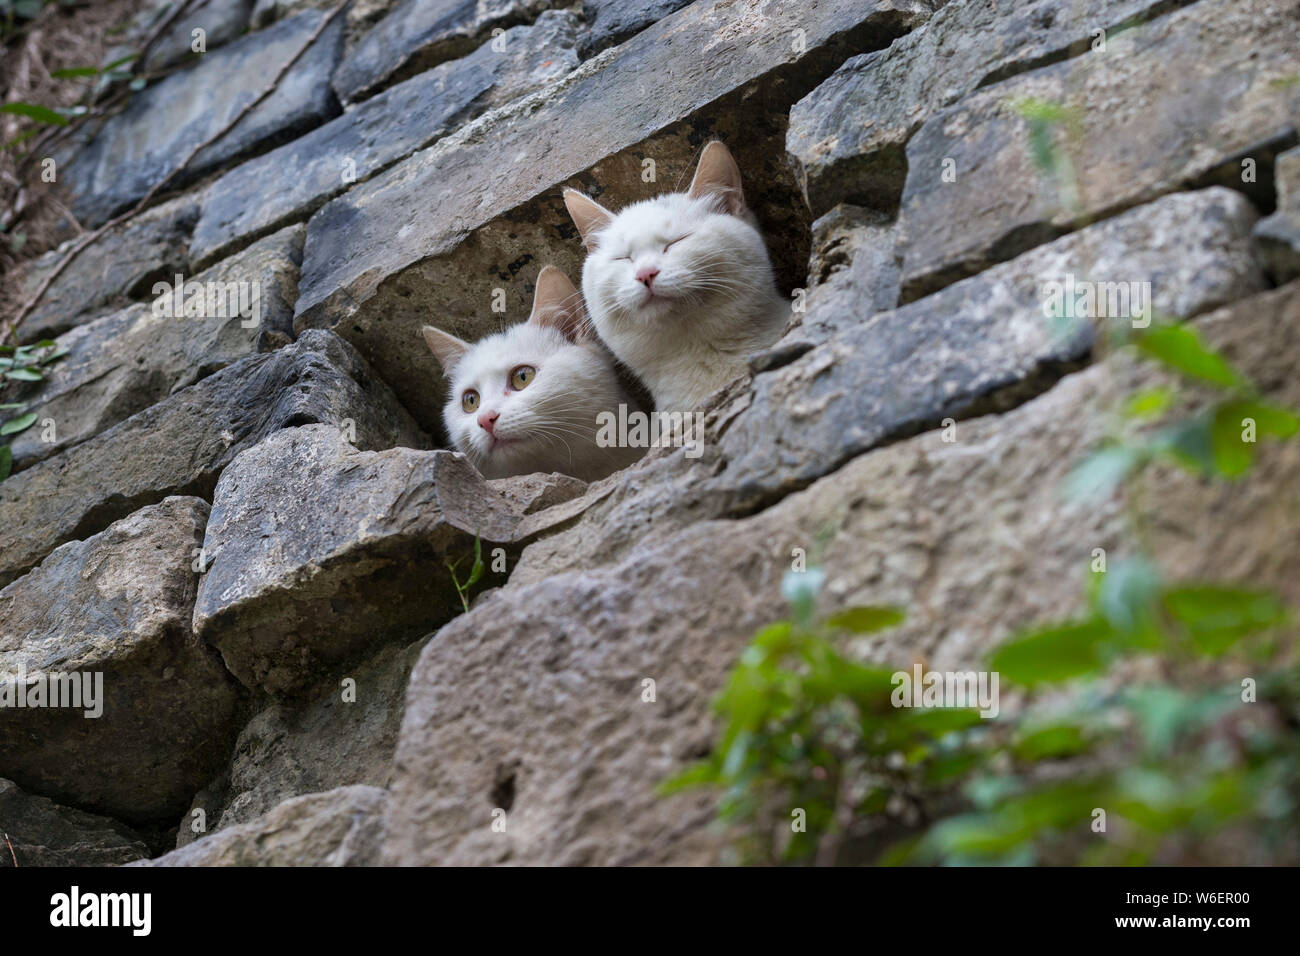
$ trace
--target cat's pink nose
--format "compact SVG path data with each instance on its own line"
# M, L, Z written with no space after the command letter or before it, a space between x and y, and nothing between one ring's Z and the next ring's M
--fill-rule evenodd
M653 280L658 276L659 272L657 268L650 266L644 266L637 270L635 276L636 280L645 285L648 289L652 289Z
M495 423L499 417L499 413L495 411L482 411L477 417L477 423L491 435L494 434Z

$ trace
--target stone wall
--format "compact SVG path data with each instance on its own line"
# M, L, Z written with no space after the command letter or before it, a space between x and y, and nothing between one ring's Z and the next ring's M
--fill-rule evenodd
M1119 501L1071 505L1058 492L1069 469L1104 432L1109 396L1153 373L1101 354L1091 326L1058 337L1043 317L1041 284L1070 275L1149 283L1156 312L1192 321L1272 398L1300 407L1293 357L1300 348L1300 0L395 0L357 0L333 20L325 0L205 0L155 53L170 71L60 151L63 200L88 228L130 207L233 116L314 35L272 94L195 157L145 211L107 234L58 276L18 331L23 342L54 336L69 354L21 395L56 427L14 441L14 475L0 485L0 682L76 669L104 674L104 716L35 709L0 712L0 815L23 863L267 864L708 863L727 859L709 793L657 797L656 785L708 749L714 730L709 704L753 631L785 613L779 585L793 548L820 548L823 611L866 602L907 606L908 623L859 649L869 658L971 668L1014 629L1078 609L1080 576L1094 548L1130 548ZM560 196L571 185L617 207L684 182L702 145L716 137L734 150L785 290L802 304L784 338L709 405L704 456L664 448L591 487L559 475L488 481L441 445L442 376L416 332L428 322L470 339L527 316L539 268L554 263L577 279L583 252ZM1249 581L1300 603L1293 551L1300 529L1300 451L1268 445L1251 477L1231 489L1165 475L1150 545L1177 576ZM262 318L159 315L152 288L179 273L200 282L258 282ZM1077 204L1035 168L1028 121L1015 105L1031 98L1068 107ZM471 556L477 536L491 565L467 613L446 566ZM55 249L19 278L29 296L67 251ZM191 20L208 31L207 53L185 50ZM657 700L642 702L642 679L656 680Z

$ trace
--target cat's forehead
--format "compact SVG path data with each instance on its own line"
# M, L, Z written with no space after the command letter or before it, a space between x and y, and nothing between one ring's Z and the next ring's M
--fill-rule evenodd
M673 193L633 204L622 210L612 221L608 231L614 238L627 239L649 233L665 233L680 230L687 230L712 212L708 204L684 194Z
M513 369L516 365L538 362L572 345L557 330L528 323L519 323L502 332L491 335L474 344L454 368L453 380L457 382L469 382L489 375L494 376Z

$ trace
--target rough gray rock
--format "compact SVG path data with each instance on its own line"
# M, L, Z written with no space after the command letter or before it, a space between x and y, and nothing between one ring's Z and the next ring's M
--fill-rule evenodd
M0 483L0 583L7 583L29 569L59 544L96 533L115 520L172 493L210 495L220 471L240 453L281 428L316 422L353 423L359 447L427 446L427 438L351 347L331 333L312 331L282 350L241 360L129 418L105 432Z
M178 848L196 840L192 825L195 809L203 809L209 833L250 821L292 797L358 784L386 787L392 775L392 763L410 671L424 643L423 639L404 648L389 645L333 683L322 686L301 707L272 702L244 726L235 744L230 771L220 793L200 795L179 828ZM351 694L342 682L355 681Z
M504 34L505 52L497 52L490 42L468 56L434 68L392 88L308 134L226 173L206 193L190 252L195 262L207 263L249 237L260 235L277 225L306 217L326 200L427 145L474 116L563 75L578 64L574 48L577 20L571 12L544 13L536 24L513 28Z
M332 425L316 425L281 431L233 460L218 481L204 547L209 560L192 619L195 632L220 651L229 670L248 686L280 697L300 692L380 643L412 639L434 629L462 608L445 562L457 560L460 579L468 577L476 533L482 540L487 563L492 545L513 542L520 517L510 499L491 488L463 456L444 451L425 452L401 448L375 453L356 450ZM488 569L485 582L500 577Z
M322 793L309 794L286 801L267 814L252 821L214 833L156 859L128 864L134 866L267 866L286 867L309 866L375 866L384 832L384 819L388 792L371 786L348 786Z
M155 72L207 55L193 51L194 29L203 29L206 52L211 52L241 35L248 26L254 0L203 0L180 16L173 24L153 45L143 65L148 72ZM160 18L172 12L173 2L156 3L148 20L150 29Z
M333 7L335 0L256 0L251 19L252 28L261 29L276 21L310 8L321 9ZM344 14L348 47L376 21L395 6L400 0L352 0Z
M406 0L381 19L347 54L334 72L332 85L340 100L347 104L363 99L391 84L420 73L438 64L467 54L491 35L493 31L531 21L542 10L552 5L552 0Z
M324 15L316 10L308 11L206 54L195 67L171 75L133 96L123 111L107 119L97 131L90 128L91 140L59 164L61 182L66 182L71 196L70 206L85 225L96 226L143 197L153 185L175 170L192 149L226 126L304 44ZM337 17L271 94L222 137L199 153L172 186L264 147L288 139L336 115L339 108L325 80L340 56L344 24Z
M1068 0L1014 0L996 3L949 3L921 28L900 39L886 50L855 56L792 109L786 147L795 160L805 197L816 216L845 201L888 212L897 207L908 165L903 151L908 139L929 116L975 90L1023 72L1086 52L1103 31L1108 38L1120 29L1162 14L1191 0L1110 0L1100 5Z
M199 196L188 193L146 211L107 234L81 252L52 283L20 328L20 340L27 342L51 338L102 315L105 309L145 295L157 278L188 269L185 249L199 213ZM24 302L32 296L42 281L58 264L66 249L52 250L26 266L21 279Z
M840 205L816 221L813 227L813 251L809 266L809 288L803 313L795 313L802 320L776 348L778 352L790 340L822 342L836 329L896 306L899 292L899 271L894 255L894 225L879 213L855 206Z
M532 287L518 281L548 262L577 277L582 253L559 188L569 184L597 194L615 207L660 193L688 177L704 141L717 136L732 145L759 218L770 235L784 238L770 245L780 281L788 288L801 284L807 265L807 217L783 153L785 110L854 50L881 46L926 18L930 5L922 0L827 0L812 6L793 0L716 0L694 4L586 63L553 85L483 117L322 207L310 220L295 327L330 327L355 342L426 428L438 428L443 378L432 357L419 347L419 327L434 316L445 329L470 340L528 314ZM796 58L789 24L798 22L807 50ZM506 289L506 313L491 312L494 289ZM655 182L643 181L647 159L655 161ZM670 72L675 80L670 90L657 79Z
M1300 147L1283 153L1277 157L1274 170L1277 199L1277 210L1260 221L1255 228L1256 245L1268 271L1275 282L1281 284L1300 277Z
M622 42L672 13L688 5L693 0L583 0L582 8L589 30L581 42L580 51L584 59Z
M96 706L31 707L8 708L0 725L0 773L28 790L88 810L139 823L181 813L195 790L225 762L235 733L234 712L239 691L213 651L193 635L188 627L199 580L193 564L210 508L198 498L173 497L134 513L91 538L58 547L41 565L0 592L0 693L14 693L24 680L30 689L68 674L101 695Z
M855 649L874 662L906 666L920 656L937 669L978 666L995 645L1020 627L1060 618L1080 609L1093 547L1120 555L1134 543L1123 538L1120 501L1082 502L1062 498L1060 483L1101 436L1116 390L1153 384L1152 370L1116 361L1066 377L1051 390L1009 413L961 423L954 444L932 431L865 455L756 516L647 536L619 563L560 574L496 592L428 642L412 675L399 745L382 860L390 864L691 864L723 861L723 835L712 826L714 794L693 791L663 799L654 789L712 745L715 729L709 703L755 630L787 615L779 585L796 546L816 555L828 577L819 598L825 614L852 605L890 603L907 608L908 621ZM1286 601L1300 598L1290 543L1300 531L1300 445L1289 443L1263 447L1256 471L1240 485L1208 485L1180 473L1160 473L1151 546L1174 580L1210 578L1278 589ZM1273 398L1295 408L1300 392L1290 361L1300 343L1300 285L1294 284L1201 319L1198 327ZM495 808L507 811L504 832L492 829ZM655 680L655 702L643 701L646 678Z
M69 354L49 368L45 379L13 395L40 415L39 425L13 437L11 445L16 472L83 441L235 361L291 341L293 306L305 227L299 225L286 228L185 282L208 283L257 283L259 323L246 328L236 309L215 310L209 315L174 318L141 303L63 334L57 341ZM44 425L53 422L52 434Z
M1292 82L1300 67L1295 4L1264 0L1204 0L1109 39L1105 48L994 85L931 117L907 144L907 179L902 201L898 249L902 262L903 301L909 301L1071 229L1079 216L1099 217L1186 186L1219 179L1243 187L1241 158L1253 158L1261 165L1296 141L1295 116L1300 113L1300 86ZM1058 183L1036 167L1029 141L1029 124L1016 107L1024 98L1056 104L1070 112L1079 126L1075 136L1056 132L1058 149L1069 159L1077 179L1080 207L1076 212L1062 196ZM943 181L946 160L954 163L956 182Z
M150 851L139 836L118 821L62 806L46 798L25 793L11 781L0 778L0 828L13 846L0 846L0 868L13 867L15 855L18 867L89 866L113 866L148 857Z
M791 335L836 333L791 365L755 377L750 406L729 424L718 448L728 467L709 484L733 498L731 508L747 509L804 484L887 439L937 425L943 418L975 415L1022 400L1089 356L1094 341L1093 321L1076 321L1058 330L1048 318L1046 282L1149 283L1152 314L1186 318L1259 290L1265 285L1248 240L1256 217L1250 203L1238 193L1216 187L1198 192L1172 195L1069 235L909 305L868 318L865 302L855 313L832 302L833 314L811 320ZM1128 323L1131 315L1095 317Z

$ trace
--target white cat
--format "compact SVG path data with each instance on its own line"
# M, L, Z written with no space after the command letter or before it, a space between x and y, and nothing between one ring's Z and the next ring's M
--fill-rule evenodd
M620 402L635 410L636 403L618 381L611 356L600 343L584 331L587 323L580 294L560 269L548 266L539 274L530 319L472 344L431 326L422 327L423 337L450 381L451 392L443 414L449 438L488 479L553 470L588 481L599 479L639 458L644 449L598 446L598 412L617 412Z
M695 408L711 393L744 373L748 356L774 343L781 336L791 309L777 290L765 242L744 200L739 169L727 148L716 140L705 147L688 193L672 193L631 205L616 214L576 190L565 189L564 200L589 252L583 267L582 288L596 331L617 357L643 380L660 410L686 412Z

